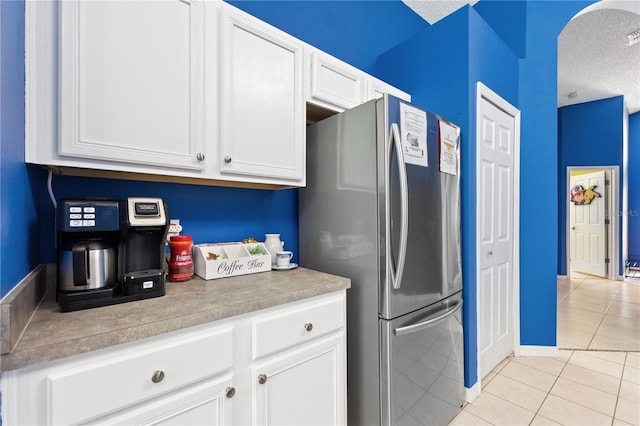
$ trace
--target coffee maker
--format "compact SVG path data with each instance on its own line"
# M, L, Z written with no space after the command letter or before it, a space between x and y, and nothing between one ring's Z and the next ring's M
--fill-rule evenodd
M116 200L87 198L83 199L65 199L60 202L57 211L57 299L63 312L109 305L165 295L165 244L169 221L168 208L160 198L129 198L125 200Z

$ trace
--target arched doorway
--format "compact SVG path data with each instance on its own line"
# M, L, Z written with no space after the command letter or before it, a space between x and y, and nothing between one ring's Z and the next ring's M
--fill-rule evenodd
M558 37L558 138L559 148L558 171L559 247L558 278L557 343L559 348L572 349L594 349L633 350L638 343L631 343L620 334L625 326L632 327L632 322L619 318L615 309L620 302L614 293L621 291L629 235L627 230L628 190L625 182L629 167L639 167L627 159L628 145L628 115L640 111L640 88L635 78L630 87L625 87L625 75L638 75L640 71L640 57L637 49L627 36L640 28L640 2L603 0L582 10L569 21ZM601 185L601 192L609 197L598 200L606 205L606 216L602 226L606 233L606 245L593 252L605 252L601 257L609 262L603 274L576 266L576 257L590 251L575 236L574 213L586 213L595 206L573 206L569 199L573 173L588 173L588 169L605 170L608 174L604 182L609 186ZM637 330L630 329L631 336L637 335Z

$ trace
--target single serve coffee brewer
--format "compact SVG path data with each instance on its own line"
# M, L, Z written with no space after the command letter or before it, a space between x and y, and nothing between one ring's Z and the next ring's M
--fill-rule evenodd
M130 198L126 200L88 199L64 199L57 206L57 299L63 312L110 305L165 295L165 245L169 221L168 208L160 198Z

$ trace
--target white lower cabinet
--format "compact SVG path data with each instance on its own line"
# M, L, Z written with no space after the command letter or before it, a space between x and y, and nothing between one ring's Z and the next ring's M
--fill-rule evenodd
M252 342L252 363L250 367L252 388L252 425L327 425L346 424L346 394L345 303L344 294L299 303L289 309L266 313L255 317L251 322Z
M88 424L129 425L139 424L152 425L229 425L234 423L233 404L235 393L233 375L226 375L220 378L210 379L187 388L158 398L150 402L140 404L133 408L114 415L102 417Z
M202 424L213 425L258 424L263 425L346 424L346 335L345 290L268 309L53 362L3 373L0 383L2 398L2 422L10 425L55 424Z
M252 425L331 425L346 424L345 388L344 345L344 333L339 333L327 338L282 353L266 361L254 364L251 369L253 380L252 393L254 397L252 407Z

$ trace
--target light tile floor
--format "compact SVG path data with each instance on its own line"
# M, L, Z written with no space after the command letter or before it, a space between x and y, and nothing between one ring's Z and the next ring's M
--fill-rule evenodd
M509 357L502 362L482 380L482 393L474 402L465 407L449 425L640 425L640 282L622 282L605 280L574 273L571 280L558 280L558 334L559 358L524 357Z
M588 276L583 274L573 273L571 280L558 280L558 328L557 343L560 348L577 349L640 351L640 284L640 280L625 282L607 280Z

